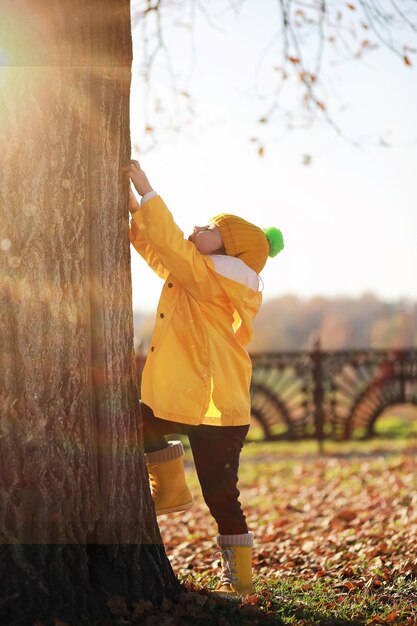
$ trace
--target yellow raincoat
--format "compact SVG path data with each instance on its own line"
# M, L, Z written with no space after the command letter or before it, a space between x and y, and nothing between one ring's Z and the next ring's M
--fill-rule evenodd
M213 258L198 251L193 243L184 238L184 234L175 223L169 210L160 196L155 196L148 200L132 216L130 235L131 243L156 273L165 280L158 306L154 330L142 377L141 398L153 411L156 416L164 419L192 425L202 424L223 426L246 425L250 420L250 396L251 362L245 347L252 337L252 321L261 304L261 293L216 271ZM229 261L253 273L239 258L227 257Z

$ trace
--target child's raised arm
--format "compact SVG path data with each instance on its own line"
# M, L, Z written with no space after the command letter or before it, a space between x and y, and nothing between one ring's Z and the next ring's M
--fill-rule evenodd
M131 226L131 236L137 234L132 241L133 245L155 271L159 273L157 269L151 265L150 258L146 258L145 252L152 252L152 261L158 260L162 268L168 273L172 273L187 290L197 299L213 298L213 280L208 268L206 257L200 253L192 242L185 238L183 233L175 222L172 215L161 197L157 195L148 201L132 214L133 230ZM125 169L139 194L143 195L153 190L146 176L137 161L132 161ZM216 284L215 288L220 291L220 287ZM148 245L144 249L144 244ZM140 242L141 246L136 245Z

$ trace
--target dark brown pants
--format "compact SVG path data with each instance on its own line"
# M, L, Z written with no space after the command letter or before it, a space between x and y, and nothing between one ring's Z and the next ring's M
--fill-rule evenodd
M218 526L219 535L248 533L248 529L239 499L239 491L237 487L240 452L250 426L214 426L200 425L194 426L161 419L155 416L150 407L141 402L145 452L155 451L168 446L165 435L172 434L184 434L188 436L198 477L201 487L204 499Z

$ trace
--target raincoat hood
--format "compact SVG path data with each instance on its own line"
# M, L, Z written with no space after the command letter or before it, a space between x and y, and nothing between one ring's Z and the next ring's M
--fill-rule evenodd
M230 305L233 310L233 329L239 342L245 347L253 337L253 329L252 320L259 311L262 301L262 293L252 288L259 284L259 279L255 272L242 261L238 258L221 255L208 255L207 259L216 273L219 282L230 301Z

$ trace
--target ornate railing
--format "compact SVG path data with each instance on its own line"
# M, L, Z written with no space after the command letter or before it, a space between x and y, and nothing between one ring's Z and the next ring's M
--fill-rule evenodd
M301 438L314 437L320 441L325 438L344 439L355 437L372 437L375 421L387 407L394 404L411 403L417 406L417 349L355 349L335 351L322 351L317 341L313 351L299 351L252 354L253 372L251 391L253 417L262 425L265 438Z

